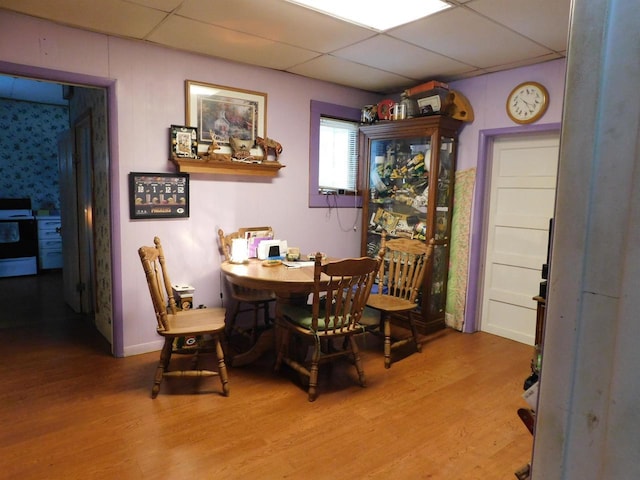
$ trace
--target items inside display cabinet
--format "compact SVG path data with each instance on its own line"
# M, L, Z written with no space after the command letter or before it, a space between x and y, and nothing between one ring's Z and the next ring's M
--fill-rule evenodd
M366 249L369 256L377 251L379 241L375 238L384 230L391 236L413 238L423 240L430 238L427 220L429 200L429 180L434 177L430 173L431 145L423 139L409 139L405 140L376 140L371 143L371 154L372 164L370 169L369 232L374 235L372 245ZM449 219L449 202L452 189L453 139L443 139L441 143L437 176L437 189L435 215L435 230L433 234L436 240L444 240L447 236Z

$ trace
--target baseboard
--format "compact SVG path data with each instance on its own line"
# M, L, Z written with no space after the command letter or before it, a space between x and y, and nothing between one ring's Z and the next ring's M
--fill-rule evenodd
M159 340L142 344L139 344L126 347L123 352L125 357L130 356L152 352L159 351L161 350L164 343L164 339L159 339Z

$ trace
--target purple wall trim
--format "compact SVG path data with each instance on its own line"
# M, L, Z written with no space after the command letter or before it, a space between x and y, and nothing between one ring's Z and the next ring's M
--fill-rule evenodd
M492 152L492 146L496 137L503 136L549 132L561 132L561 123L550 123L546 124L521 126L481 130L479 134L478 159L476 175L476 183L474 195L470 245L469 276L469 281L467 290L465 320L463 330L466 334L478 331L478 307L483 268L481 268L482 255L483 222L485 215L486 185Z

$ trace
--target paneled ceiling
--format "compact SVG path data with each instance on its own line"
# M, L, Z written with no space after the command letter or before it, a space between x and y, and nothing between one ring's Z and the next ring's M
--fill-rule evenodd
M408 87L433 79L448 81L544 62L566 56L570 0L447 0L451 8L426 18L381 33L279 0L0 0L0 8L87 30L151 43L190 52L278 70L383 94L397 93ZM361 2L364 9L371 0L343 0Z

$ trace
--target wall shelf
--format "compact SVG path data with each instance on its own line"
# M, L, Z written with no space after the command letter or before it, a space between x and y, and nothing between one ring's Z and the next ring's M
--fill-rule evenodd
M271 177L277 176L279 170L285 166L276 161L265 161L261 163L250 163L236 162L229 160L215 160L184 158L174 158L169 159L178 167L178 172L191 173L220 174L223 175L245 175Z

